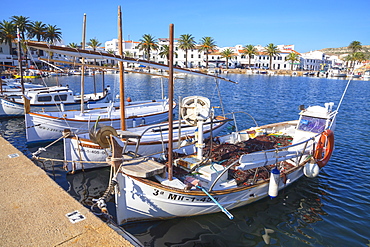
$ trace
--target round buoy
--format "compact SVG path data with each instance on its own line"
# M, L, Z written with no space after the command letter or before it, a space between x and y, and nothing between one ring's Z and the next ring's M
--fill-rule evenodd
M319 164L313 163L309 163L305 165L303 169L303 172L306 177L312 178L316 177L319 173L320 169L318 165Z
M269 186L268 195L272 198L273 198L277 197L278 193L280 177L280 172L276 167L271 170Z

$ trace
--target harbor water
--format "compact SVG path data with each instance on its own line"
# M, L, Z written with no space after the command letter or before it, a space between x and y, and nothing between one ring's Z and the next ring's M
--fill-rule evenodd
M370 81L354 80L350 84L339 111L335 133L335 149L331 159L316 178L303 178L280 192L276 199L266 198L249 205L231 211L235 218L231 221L222 213L162 221L131 223L121 226L141 241L144 246L264 246L268 243L272 246L370 246L370 143ZM187 75L175 80L174 91L174 98L196 95L208 97L214 106L224 106L225 112L243 111L253 116L259 125L297 119L300 105L323 105L327 102L334 102L336 108L347 84L347 80L309 77L271 76L261 75L230 74L226 76L239 84L221 81L216 85L215 79L211 78ZM62 164L38 163L62 188L87 207L92 205L92 200L101 196L107 187L110 171L110 167L72 174L67 174L62 168ZM162 86L167 96L167 79L137 74L125 74L125 95L134 101L157 99L162 97ZM0 134L29 157L39 146L26 146L26 142L23 118L0 119ZM80 77L76 76L43 78L42 80L49 86L58 84L67 85L75 91L80 91ZM104 86L109 85L113 97L119 93L118 75L104 75ZM62 143L57 143L48 148L42 155L63 159ZM248 128L255 125L250 118L240 115L238 122L238 129ZM94 90L92 77L86 77L85 82L85 91L90 94ZM96 88L101 91L103 87L103 75L96 75ZM113 198L108 205L110 214L115 218L115 208ZM219 88L222 100L220 102L217 88ZM216 113L221 114L221 108L217 108ZM34 82L41 83L41 78Z

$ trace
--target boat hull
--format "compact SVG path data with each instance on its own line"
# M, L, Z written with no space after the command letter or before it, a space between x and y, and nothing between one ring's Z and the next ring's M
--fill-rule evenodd
M147 180L129 176L123 173L118 173L116 178L119 185L115 187L116 192L115 194L117 218L119 224L123 224L127 222L166 219L177 217L185 217L216 213L221 212L221 209L203 192L199 190L190 191L178 190ZM269 180L253 186L245 187L237 187L220 191L216 190L210 193L221 206L229 210L249 204L268 196L268 187ZM294 168L287 176L285 184L281 176L279 183L279 190L283 189L303 176L302 166Z
M83 115L77 111L64 112L34 113L26 114L25 120L26 122L26 133L27 143L45 142L55 140L63 136L63 131L69 129L73 134L77 135L83 133L87 133L93 127L97 120L101 124L111 126L116 129L119 129L121 125L121 118L119 109L111 111L107 109L98 109L86 111ZM126 107L126 127L131 128L137 125L146 124L155 124L167 120L168 116L168 109L166 101L158 101L160 102L155 102L131 105Z
M23 103L21 103L1 98L0 101L0 117L20 117L25 115L25 108ZM33 112L43 112L56 111L60 111L62 107L61 106L60 104L50 104L44 103L46 104L31 104L30 107L30 111ZM80 108L82 103L78 102L74 102L76 103L64 103L63 106L64 110L75 110ZM108 100L106 96L94 101L94 103L100 103L107 102L107 99ZM93 102L87 102L86 101L85 106L87 106L87 104L91 104Z
M86 138L81 138L74 137L72 138L64 138L64 157L66 161L75 161L73 162L66 162L68 171L96 168L105 166L109 166L106 162L106 158L111 155L111 151L108 149L104 149L97 144ZM158 133L152 134L144 135L140 143L137 153L144 156L150 155L162 152L166 150L168 146L168 132L162 134L157 132ZM196 129L196 125L191 127L182 129L181 134L182 139L188 138L194 138ZM226 126L226 122L221 122L213 127L213 136L218 135ZM149 127L144 125L143 127L128 129L131 131L140 135ZM136 147L136 143L132 142L129 142L126 149L126 152L130 151L135 152ZM174 149L178 147L178 132L174 131L173 135L174 139L173 144ZM210 128L209 126L204 129L204 138L210 137ZM87 163L81 163L77 161L87 161ZM121 145L125 145L122 141ZM161 140L163 137L163 143ZM84 135L87 137L87 134Z

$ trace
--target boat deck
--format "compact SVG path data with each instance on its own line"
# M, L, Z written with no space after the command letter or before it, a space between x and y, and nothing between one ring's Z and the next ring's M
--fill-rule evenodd
M133 159L132 157L125 155L124 156L123 164L121 167L121 171L129 175L143 178L147 178L151 177L155 175L161 174L165 172L166 165L157 162L149 159L146 157L138 157Z

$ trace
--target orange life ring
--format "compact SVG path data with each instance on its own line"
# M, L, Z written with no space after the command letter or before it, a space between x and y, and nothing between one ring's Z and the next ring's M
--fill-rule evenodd
M329 161L333 151L334 147L334 132L329 129L326 129L321 135L314 153L314 158L316 162L319 166L321 168L325 166L328 162Z

